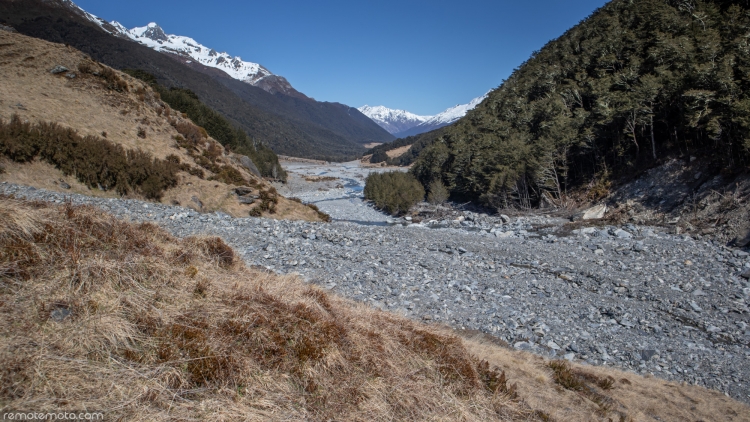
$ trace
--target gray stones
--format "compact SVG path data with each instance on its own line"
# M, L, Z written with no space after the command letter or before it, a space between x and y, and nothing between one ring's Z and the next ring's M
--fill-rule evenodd
M504 214L502 214L501 213L500 218L502 222L502 223L506 224L510 222L510 217Z
M746 279L750 279L750 269L749 269L747 270L746 270L740 274L741 277Z
M51 74L59 74L64 73L69 71L69 69L61 65L57 65L52 69L50 71Z

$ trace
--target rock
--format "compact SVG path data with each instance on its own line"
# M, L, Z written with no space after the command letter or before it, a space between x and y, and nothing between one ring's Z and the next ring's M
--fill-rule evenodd
M59 186L64 189L68 190L71 189L71 185L70 185L63 180L61 178L59 181Z
M240 187L238 187L234 189L235 194L239 195L237 196L242 196L252 194L253 190L252 188L244 186Z
M695 301L691 301L689 304L692 309L697 312L702 312L703 310Z
M72 315L72 311L67 306L63 305L57 305L50 313L50 318L58 322L60 322L66 319Z
M68 73L67 72L66 77L70 79L74 79L78 76L74 73Z
M644 349L646 350L641 350L640 356L642 360L649 362L657 353L657 351L652 349Z
M202 210L203 208L203 204L201 200L196 196L192 196L191 201L198 205L199 209Z
M506 224L510 222L510 217L506 215L502 214L500 216L501 221Z
M239 203L244 204L251 204L255 203L255 202L258 197L253 195L246 195L242 196L239 196L238 199Z
M735 240L734 245L741 248L750 245L750 228L746 228L743 232L742 231L740 236Z
M551 340L547 342L547 345L550 349L555 350L559 350L561 349L559 345L555 342L552 340Z
M581 217L582 220L586 220L599 219L603 218L607 210L606 204L599 204L584 211Z
M0 24L0 30L6 31L9 32L15 33L17 32L15 28L8 26Z
M69 69L61 65L56 65L52 70L51 68L50 73L55 74L57 74L64 73L69 71Z
M237 156L237 161L244 167L254 175L258 177L261 177L261 173L259 171L257 167L248 156L242 155Z
M620 239L630 239L634 236L632 234L626 231L621 229L618 229L614 231L614 236L615 236Z
M740 274L741 277L746 279L750 279L750 269L747 270Z
M568 353L564 355L564 359L568 360L569 361L573 361L575 357L575 353Z

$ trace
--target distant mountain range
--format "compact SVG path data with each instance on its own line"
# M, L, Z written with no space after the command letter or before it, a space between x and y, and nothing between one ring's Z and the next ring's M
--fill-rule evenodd
M390 133L394 135L412 128L428 120L433 116L420 116L404 110L392 109L382 106L376 106L372 107L367 105L358 108L358 110L371 119L381 127Z
M117 69L139 69L154 75L160 85L191 90L207 105L222 114L254 139L265 143L277 153L292 156L330 160L347 160L361 155L367 143L393 141L393 136L355 108L340 103L318 102L297 91L282 77L274 74L259 64L248 62L205 46L188 37L169 35L155 23L129 30L116 22L108 22L85 11L69 0L0 0L0 23L14 28L23 34L59 43L65 43L82 51L94 59Z
M374 107L366 105L358 108L358 110L371 119L381 127L393 135L397 138L403 138L428 132L451 124L465 116L467 112L471 110L481 103L488 96L486 94L472 100L467 104L457 105L433 116L420 116L404 110L392 109L382 106L376 106Z

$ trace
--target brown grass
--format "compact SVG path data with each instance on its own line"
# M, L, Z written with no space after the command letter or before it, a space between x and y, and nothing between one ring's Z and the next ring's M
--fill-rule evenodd
M0 360L3 410L97 408L123 420L176 418L352 420L448 420L498 420L498 410L517 412L511 399L498 393L500 377L469 355L458 338L440 333L401 318L355 306L290 277L281 277L245 268L219 238L174 239L153 225L123 223L92 209L67 206L54 207L6 199L0 200L0 276L1 283Z
M397 148L387 151L386 154L389 158L395 158L399 157L411 149L412 145L408 145L401 147Z
M449 330L424 325L332 296L291 276L281 276L245 267L220 238L175 239L154 225L124 223L92 208L41 204L0 198L0 411L34 408L38 410L98 409L117 420L436 420L484 421L489 420L679 420L748 420L748 407L706 390L592 368L569 367L569 371L596 385L601 380L628 380L596 387L613 402L607 409L576 392L558 386L548 363L541 358L458 337ZM652 402L666 405L650 408Z

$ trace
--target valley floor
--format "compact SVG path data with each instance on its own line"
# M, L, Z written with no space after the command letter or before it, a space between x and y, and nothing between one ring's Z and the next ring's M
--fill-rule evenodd
M221 235L251 265L264 266L280 273L296 273L343 296L432 323L492 334L514 348L599 365L605 365L716 389L746 403L750 403L750 319L748 310L750 257L744 251L727 249L704 238L672 235L654 227L628 225L623 227L586 227L569 232L556 221L542 217L518 217L506 222L481 220L443 225L377 226L339 222L329 224L247 218L235 219L223 214L201 214L188 209L144 202L68 195L3 183L0 194L53 202L69 201L95 205L129 221L154 221L179 237L195 234Z

